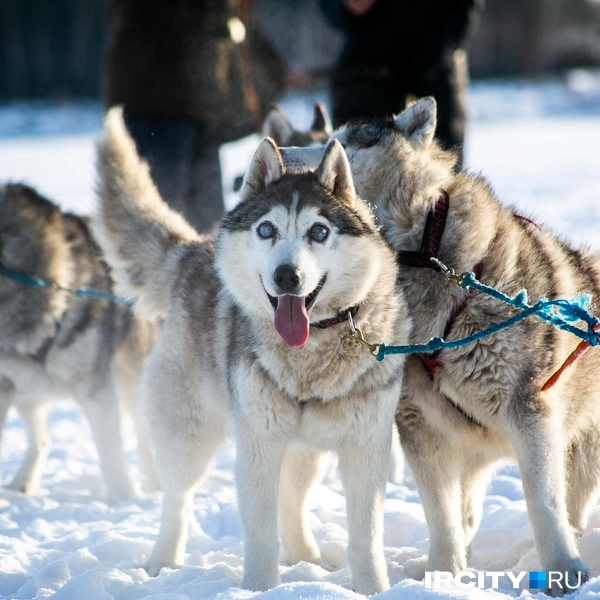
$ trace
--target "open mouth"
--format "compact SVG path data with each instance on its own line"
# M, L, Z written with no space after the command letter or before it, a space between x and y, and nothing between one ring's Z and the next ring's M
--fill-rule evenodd
M321 279L319 283L316 287L311 293L304 297L304 305L306 312L311 308L324 285L327 275L325 274ZM273 296L265 291L272 306L275 311L277 310L279 299L278 301L279 296Z
M275 297L272 296L266 292L274 309L274 325L276 330L288 347L295 348L302 346L308 338L309 334L309 324L308 311L314 303L326 280L326 276L324 275L314 290L309 294L305 296L294 296L287 294Z

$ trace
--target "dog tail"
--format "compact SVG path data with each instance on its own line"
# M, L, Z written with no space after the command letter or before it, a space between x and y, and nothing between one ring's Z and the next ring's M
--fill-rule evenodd
M176 275L177 262L189 244L207 245L207 257L212 253L211 242L196 232L181 215L170 209L160 196L150 176L148 165L138 156L135 144L125 126L121 107L109 110L104 122L104 138L98 145L97 159L98 183L97 187L98 203L95 226L99 239L117 281L117 291L126 297L136 299L136 309L142 316L151 317L165 312Z

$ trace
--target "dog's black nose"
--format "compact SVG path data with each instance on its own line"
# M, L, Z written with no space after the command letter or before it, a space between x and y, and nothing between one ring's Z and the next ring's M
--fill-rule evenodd
M278 266L274 274L274 280L276 284L281 292L290 294L297 293L299 287L302 281L302 274L297 268L288 264Z

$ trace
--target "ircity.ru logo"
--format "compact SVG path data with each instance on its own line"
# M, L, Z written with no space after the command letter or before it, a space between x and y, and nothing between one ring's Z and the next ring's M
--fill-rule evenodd
M425 576L425 587L429 589L439 589L444 588L448 589L493 588L499 588L499 581L501 577L506 577L512 584L512 589L519 589L523 581L523 588L527 582L529 589L546 589L552 586L573 590L580 586L582 581L582 574L578 573L576 582L569 579L569 574L556 571L543 572L539 571L529 572L524 571L515 573L510 571L482 571L478 572L470 571L461 571L454 575L450 572L436 571L426 571ZM529 575L528 580L524 581L526 575Z

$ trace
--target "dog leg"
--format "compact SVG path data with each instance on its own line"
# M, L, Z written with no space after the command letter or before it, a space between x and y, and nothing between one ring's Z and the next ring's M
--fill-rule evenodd
M25 427L27 435L28 447L23 464L14 479L7 487L13 490L25 493L33 493L39 486L43 469L49 453L51 443L48 426L49 401L33 401L23 400L16 405Z
M6 377L0 376L0 458L1 460L2 435L8 411L14 399L14 395L15 387L13 382ZM0 483L2 474L0 470Z
M320 552L308 523L307 496L314 483L318 481L323 474L323 467L329 463L323 453L313 451L298 445L294 444L288 446L283 459L279 489L279 503L283 545L287 554L288 559L292 565L304 561L319 564Z
M573 586L577 581L581 572L581 581L587 580L587 570L579 556L573 531L569 525L565 499L564 458L563 442L561 438L561 426L550 417L537 414L534 419L523 419L522 414L519 422L511 430L513 444L518 460L528 512L534 535L536 548L541 561L543 570L567 573L568 580ZM566 591L556 585L549 590L553 596L561 595ZM521 427L524 421L529 425L525 428Z
M587 432L576 441L570 449L566 471L568 479L567 484L567 508L569 523L582 534L587 523L589 510L598 493L600 474L600 442L596 429Z
M134 489L128 474L125 463L121 433L121 422L117 398L111 386L79 402L88 420L98 452L101 472L105 483L107 495L107 503L114 504L135 495Z
M161 522L159 533L151 555L145 568L151 577L157 576L163 567L178 568L185 564L185 549L187 541L189 518L192 510L194 494L197 483L197 477L193 477L194 481L185 489L174 489L165 494L162 505Z
M462 521L464 532L466 556L469 556L471 552L471 546L473 538L478 529L481 520L483 508L483 504L486 494L489 475L489 470L486 465L470 459L465 466L461 478L462 500Z
M140 412L138 385L139 385L140 375L136 365L130 365L124 359L123 363L129 367L126 373L122 373L123 367L113 369L118 398L133 420L138 445L137 449L140 462L140 469L142 473L142 489L146 492L152 492L160 489L160 483L154 467L154 459L148 438L148 430Z
M151 576L157 576L163 567L181 567L184 563L189 519L193 504L194 492L205 476L214 453L225 437L221 416L207 414L198 406L193 417L187 418L185 414L162 416L162 423L153 419L151 430L155 454L155 463L160 483L165 493L163 501L160 529L154 548L145 568Z
M142 489L146 492L156 491L161 489L160 483L156 471L154 458L150 444L148 434L146 423L140 414L139 408L134 402L130 402L128 409L133 419L136 433L138 453L143 480L142 485Z
M438 433L429 432L425 425L413 433L410 427L402 427L402 423L399 419L398 426L400 431L402 447L414 477L424 510L430 537L427 568L431 571L437 570L456 573L466 568L466 551L461 502L460 463L463 457L457 455L457 451ZM435 448L431 443L432 438L436 440Z
M144 424L139 417L136 417L135 425L138 444L138 453L140 461L140 465L143 478L142 489L146 492L156 491L161 489L160 483L155 468L154 459Z
M119 400L133 420L136 433L137 447L143 481L142 488L145 492L159 490L160 486L154 464L154 460L148 437L146 424L140 413L139 390L139 385L141 374L141 361L132 360L126 355L122 357L117 356L114 362L113 371L115 386Z
M339 466L346 493L349 542L348 551L348 559L352 573L352 589L361 594L370 595L389 589L389 582L383 550L383 506L391 449L391 427L387 433L381 432L380 438L373 433L376 443L366 446L358 440L352 440L353 443L345 443L339 451Z
M244 540L244 565L243 588L255 591L264 591L280 584L279 567L279 543L277 525L278 488L282 461L285 450L285 441L279 436L267 435L263 432L257 431L246 423L240 423L236 436L237 455L236 468L236 480L238 491L239 508Z
M404 458L401 447L398 433L396 425L394 423L392 437L391 457L388 477L388 481L395 484L400 485L402 484L404 477Z

